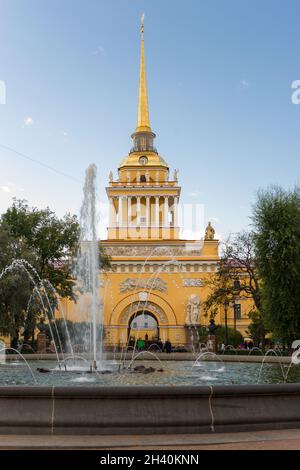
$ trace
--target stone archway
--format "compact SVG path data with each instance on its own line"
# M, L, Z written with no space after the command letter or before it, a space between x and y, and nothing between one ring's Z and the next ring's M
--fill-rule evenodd
M128 324L129 320L133 317L137 315L138 313L147 312L152 315L156 319L158 324L162 324L166 325L168 323L167 318L164 311L160 307L154 303L149 301L135 301L127 306L122 313L120 320L120 324Z
M148 293L142 290L126 295L123 299L114 306L108 322L105 327L107 332L107 342L114 344L126 344L127 338L129 320L137 311L147 311L156 318L159 326L159 331L162 338L160 339L164 340L168 337L169 327L177 327L177 320L174 311L168 302L161 296L156 293Z
M159 324L163 326L173 325L177 325L177 320L174 311L166 300L157 294L140 291L125 297L115 306L112 312L110 320L110 325L127 326L130 317L139 310L141 311L146 310L153 314L157 319Z

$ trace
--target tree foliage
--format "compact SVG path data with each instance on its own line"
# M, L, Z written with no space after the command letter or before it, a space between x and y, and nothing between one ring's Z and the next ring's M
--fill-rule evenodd
M31 208L25 200L14 200L13 205L0 217L0 272L17 259L21 259L33 266L39 278L47 281L44 289L39 292L35 291L33 283L22 269L14 269L0 279L0 333L12 335L14 346L18 338L20 329L24 326L27 337L33 330L36 322L36 317L45 312L45 307L50 310L56 307L57 298L56 294L76 301L76 279L74 279L73 261L79 246L80 227L76 216L66 214L63 218L59 218L49 208L43 209ZM101 247L100 252L100 267L107 268L110 264L110 260ZM47 300L44 294L47 290Z
M243 343L243 337L241 333L233 328L228 328L228 345L231 345L235 347ZM216 329L216 336L217 344L220 345L223 343L225 344L226 342L226 334L225 327L221 326Z
M225 302L229 305L237 299L249 299L253 302L256 313L255 326L257 328L258 316L260 324L260 339L264 345L265 337L264 319L261 298L261 282L260 282L255 253L255 234L252 232L247 232L243 231L232 236L224 243L222 255L218 265L217 272L209 278L206 284L209 288L210 292L204 304L204 311L212 316L217 309L224 306ZM250 311L249 315L251 323L253 318Z
M243 338L242 334L238 331L232 328L228 328L227 332L228 338L228 345L231 345L235 347L243 343ZM218 345L218 347L220 347L222 343L226 344L226 331L224 326L220 325L219 324L215 331L216 341ZM206 327L202 326L199 330L198 334L200 343L205 343L207 339L208 332Z
M249 313L249 317L251 321L247 329L247 333L252 340L253 340L254 346L259 347L265 348L265 341L266 335L269 331L266 326L266 321L260 312L254 310Z
M61 297L67 297L74 300L74 281L71 268L72 257L75 255L78 244L79 234L79 225L76 216L66 214L61 220L48 208L40 210L36 208L30 208L26 201L20 200L15 200L13 204L1 217L1 227L4 227L15 240L23 240L34 255L36 268L41 278L48 279Z
M251 232L240 232L231 237L224 243L222 255L218 265L217 272L208 279L207 284L210 289L210 293L206 301L204 306L207 311L217 306L223 305L225 301L230 302L237 297L245 299L252 299L257 310L261 311L261 289L256 264L254 248L254 234Z
M263 283L262 295L263 307L268 325L273 334L289 345L295 339L300 338L300 212L300 189L296 188L292 191L286 191L279 187L273 187L266 191L260 192L254 209L253 220L255 227L255 246L258 271Z

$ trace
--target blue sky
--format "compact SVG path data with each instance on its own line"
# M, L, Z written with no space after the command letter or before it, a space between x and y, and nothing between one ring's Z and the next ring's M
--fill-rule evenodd
M182 203L204 204L205 221L212 219L220 236L246 228L257 189L272 184L292 187L300 180L299 142L300 106L291 103L291 83L300 78L299 44L300 40L300 4L298 0L205 0L0 0L0 79L6 84L6 104L0 104L0 211L6 210L13 196L28 199L30 203L42 207L48 205L60 215L67 211L78 213L81 201L83 173L90 162L97 163L99 175L99 200L106 202L104 187L111 169L116 173L118 165L131 147L130 135L136 126L139 57L139 24L141 13L145 12L145 40L151 124L157 134L156 145L172 169L179 168L179 178L182 189ZM7 150L3 146L11 148L57 170L60 174Z

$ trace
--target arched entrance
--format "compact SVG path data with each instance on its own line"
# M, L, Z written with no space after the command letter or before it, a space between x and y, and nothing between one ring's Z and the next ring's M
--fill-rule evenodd
M168 337L172 341L173 337L169 330L172 327L177 327L177 319L173 310L170 305L162 296L155 293L144 293L144 291L139 291L128 295L115 305L112 311L106 330L106 343L126 345L130 334L129 327L133 318L144 311L151 315L156 321L158 325L158 329L159 341L149 341L149 343L157 343L160 350L162 345ZM148 344L148 348L156 349L152 344ZM136 330L135 335L138 339ZM152 333L149 336L151 339Z
M157 319L153 313L147 310L138 311L131 316L128 323L128 338L141 339L148 341L159 341L159 324Z

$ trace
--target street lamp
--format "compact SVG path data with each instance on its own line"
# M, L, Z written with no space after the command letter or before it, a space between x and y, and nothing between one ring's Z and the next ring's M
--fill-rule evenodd
M234 312L234 328L236 331L236 323L238 315L238 313L240 310L240 305L237 298L239 296L241 289L240 281L237 279L236 278L233 282L233 292L234 300L231 305L233 306Z
M234 315L234 328L236 331L237 327L237 320L239 316L240 308L239 300L235 298L234 301L230 302L230 307L234 308L233 309Z
M227 347L228 343L228 331L227 316L229 303L228 300L225 300L224 303L225 322L225 344Z

